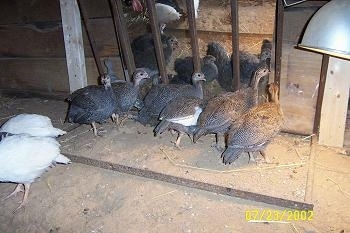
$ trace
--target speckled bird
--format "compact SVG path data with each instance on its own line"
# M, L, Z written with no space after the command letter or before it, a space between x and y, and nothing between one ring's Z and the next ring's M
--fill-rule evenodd
M279 87L275 84L270 84L269 91L271 98L269 102L258 105L250 110L234 125L230 129L228 133L228 144L226 149L222 155L223 161L225 164L229 164L233 162L244 152L252 153L251 152L259 151L264 157L267 162L268 160L264 151L266 147L280 131L283 124L283 113L279 103L278 95ZM250 155L251 160L254 158Z

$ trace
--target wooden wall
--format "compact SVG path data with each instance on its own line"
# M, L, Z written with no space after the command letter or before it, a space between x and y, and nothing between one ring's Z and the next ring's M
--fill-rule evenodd
M13 0L1 0L0 5L2 12L0 19L0 90L21 90L66 96L69 91L67 71L59 5L59 1L37 0L33 1ZM321 63L321 55L301 50L295 48L304 27L312 15L326 1L309 1L313 4L307 2L293 7L285 8L284 23L281 81L281 101L286 117L285 130L311 135L317 94L317 87ZM111 15L109 10L108 1L82 0L92 22L93 33L102 57L113 57L115 64L119 64L117 72L122 78L118 49ZM84 43L88 83L97 84L98 75L86 34L84 30Z
M285 117L285 123L284 130L288 132L294 132L307 135L312 134L315 111L321 67L322 55L296 48L306 24L319 7L323 5L325 1L319 1L310 3L301 4L291 7L285 8L284 21L282 58L281 81L281 96L280 98Z
M68 79L68 75L66 65L64 44L59 4L59 1L38 0L34 1L10 0L2 0L0 3L0 9L2 9L2 17L0 17L0 89L13 90L29 90L32 92L38 92L52 94L65 95L69 92ZM108 6L108 1L82 1L92 19L92 27L96 42L102 58L109 57L113 57L114 61L119 60L119 53L115 36L113 23L110 14ZM85 30L84 33L84 44L88 81L89 84L96 84L98 77L97 71ZM116 71L121 75L121 68Z

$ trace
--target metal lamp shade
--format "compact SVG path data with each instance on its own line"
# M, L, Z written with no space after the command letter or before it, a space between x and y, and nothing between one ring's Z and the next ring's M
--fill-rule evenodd
M298 46L306 49L325 54L350 60L350 0L333 0L325 5L317 11L310 21L304 33L303 38L301 42Z

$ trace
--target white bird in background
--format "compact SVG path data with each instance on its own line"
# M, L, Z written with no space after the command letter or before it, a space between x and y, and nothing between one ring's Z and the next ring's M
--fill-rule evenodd
M35 114L28 114L20 114L14 117L13 117L3 124L1 128L0 127L0 132L6 132L14 134L27 134L32 136L53 137L57 137L60 135L66 134L66 132L60 129L53 127L52 123L49 117L41 115Z
M21 135L4 136L0 142L0 182L10 182L17 183L15 190L9 195L2 200L4 200L15 195L19 192L24 192L23 198L19 206L14 210L16 211L26 205L30 186L34 182L36 178L40 177L43 172L56 163L68 164L71 161L60 153L60 145L54 138L48 137L35 137L23 134Z
M169 23L173 21L179 20L182 15L181 13L186 11L181 10L178 4L178 0L156 0L155 6L158 18L159 24ZM132 0L132 6L134 11L139 12L143 11L144 9L140 1L141 0ZM194 4L195 12L195 18L198 18L198 16L199 0L193 0ZM182 0L182 5L186 7L186 1Z
M158 17L158 20L160 24L164 23L168 23L172 21L179 20L182 15L180 12L185 12L179 8L177 1L171 0L157 0L155 6L156 4L156 9ZM195 14L195 18L198 18L198 16L199 0L193 0L194 4ZM186 2L183 1L183 6L186 6Z
M166 24L173 21L179 20L181 16L182 15L171 6L164 4L160 3L156 3L155 6L158 18L159 25L160 24Z

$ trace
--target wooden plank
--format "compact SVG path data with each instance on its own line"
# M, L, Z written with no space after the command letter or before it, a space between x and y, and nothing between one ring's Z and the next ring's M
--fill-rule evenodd
M40 27L38 24L24 24L0 25L0 57L25 57L48 58L50 57L55 58L61 58L65 57L65 52L64 41L61 22L52 21L54 22L47 21L40 23ZM114 56L120 53L119 52L113 26L113 22L111 18L105 18L103 19L97 19L91 20L92 33L96 36L96 44L101 56ZM83 38L85 54L86 57L93 57L92 53L85 29L83 27ZM23 43L23 38L26 38L26 43Z
M62 32L61 23L57 22L55 26L53 23L47 23L47 27L43 27L39 28L35 24L13 25L0 25L0 57L65 57L64 41ZM25 37L25 44L23 42Z
M41 21L60 20L59 1L36 0L34 1L10 0L1 0L0 3L1 15L0 20L0 24L26 23L29 22Z
M320 75L320 70L322 59L322 55L301 50L294 48L294 45L284 42L282 52L281 87L280 101L285 117L285 123L283 129L284 131L288 131L292 130L304 134L312 134L313 130L313 123L315 111L315 107L317 98L317 88Z
M50 21L61 21L60 9L60 5L59 1L37 0L33 1L13 0L1 0L0 3L1 15L0 20L0 24L31 23L35 22ZM90 0L87 3L87 10L90 18L105 17L111 17L108 1Z
M62 58L52 59L54 58L47 59L25 58L23 59L0 59L0 89L6 89L19 90L50 94L61 93L69 93L68 73L67 70L66 59ZM87 85L93 85L98 83L98 73L93 58L86 58ZM124 79L119 57L112 57L111 60L114 66L114 70L119 78Z
M319 138L319 144L329 146L338 147L342 147L344 142L344 134L346 123L347 111L349 95L350 81L349 77L350 69L350 61L345 60L333 57L330 57L329 62L324 93L321 114Z
M60 0L61 13L62 19L62 24L64 37L67 65L69 80L70 93L87 85L86 71L83 40L81 24L79 8L76 0Z

